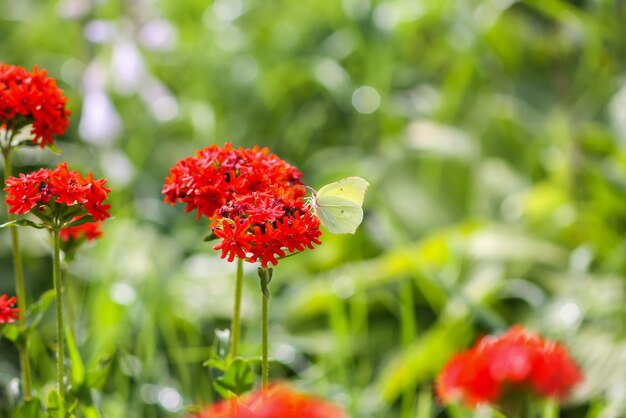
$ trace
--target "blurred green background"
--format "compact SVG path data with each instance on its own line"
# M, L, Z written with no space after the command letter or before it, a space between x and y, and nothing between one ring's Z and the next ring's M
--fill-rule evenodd
M22 150L15 158L16 173L68 160L70 167L109 177L113 219L106 222L104 239L83 249L71 266L67 286L78 346L95 389L91 395L105 417L178 417L186 407L213 399L209 371L200 364L210 355L215 330L229 327L235 267L219 259L204 238L208 223L162 203L161 187L171 165L209 144L263 145L302 170L307 184L316 187L349 175L360 175L372 183L365 202L365 222L355 236L323 236L323 246L280 262L270 288L272 378L293 380L297 386L342 404L355 417L471 417L460 409L444 410L431 395L433 377L452 353L467 346L478 336L519 322L567 344L587 377L560 414L567 417L626 417L626 2L622 0L334 0L316 1L182 0L0 0L0 62L46 68L69 96L72 126L58 142L62 156L38 149ZM29 299L33 300L52 287L48 237L40 231L22 230ZM53 384L54 319L49 312L31 344L38 392L44 394ZM249 267L244 292L244 355L260 354L260 291L253 265ZM8 342L0 340L0 416L9 416L19 375L17 354ZM9 233L0 230L0 293L14 294Z

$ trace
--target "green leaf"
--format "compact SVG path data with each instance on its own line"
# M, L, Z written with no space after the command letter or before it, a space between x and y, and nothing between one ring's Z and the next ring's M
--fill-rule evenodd
M24 401L17 406L12 413L11 418L44 418L43 410L43 406L41 400L37 398L34 398L27 401Z
M100 415L98 411L95 406L91 405L86 405L88 406L82 406L81 408L82 414L84 418L100 418Z
M228 366L225 360L221 358L210 358L202 363L203 367L208 367L220 370L225 372Z
M224 373L228 367L229 361L227 357L228 350L230 342L230 334L229 330L225 330L215 329L215 338L212 346L210 358L203 363L203 366L216 369Z
M254 381L254 376L251 368L248 362L241 358L237 358L229 365L223 376L216 379L213 384L216 391L224 398L228 399L242 394L248 391L253 387Z
M57 389L52 389L48 396L48 400L46 409L49 418L65 418L65 408L59 395Z
M203 240L203 242L209 242L218 239L218 238L212 231L210 234L206 236Z
M107 379L110 368L113 363L117 355L117 351L102 357L95 368L90 368L87 374L87 386L92 389L96 389L100 390L105 384Z
M72 206L63 208L61 218L61 222L65 227L70 226L76 226L85 223L89 222L93 222L93 218L89 217L92 220L87 220L80 223L77 222L81 221L88 212L83 205L76 204ZM84 216L74 222L78 223L74 225L72 221L75 218L80 216Z
M87 223L91 223L95 222L95 220L92 216L88 215L86 215L75 221L65 224L64 227L73 227L82 225ZM73 215L72 218L74 217Z
M65 330L67 348L71 362L71 369L70 378L73 386L77 388L82 386L85 382L86 374L85 367L77 347L75 341L74 335L70 327L66 327L66 332Z
M76 411L79 402L77 398L74 398L71 402L70 406L66 409L66 416L69 418L75 418L75 414L73 413ZM66 401L67 403L67 398Z
M49 149L56 155L61 155L62 152L59 147L55 145L57 144L52 143L47 145L48 149Z
M18 326L14 324L4 324L6 325L2 328L2 332L0 335L12 342L15 343L19 340L20 336L20 332Z
M0 228L2 228L10 226L25 226L32 227L38 229L43 229L48 227L45 225L36 223L27 219L16 219L18 220L11 221L0 225Z
M54 215L48 206L42 206L43 209L41 210L32 211L31 214L35 216L41 220L44 225L51 225L53 222L53 217Z
M56 300L56 295L54 290L50 290L43 293L38 300L30 305L27 312L27 329L30 330L35 329L40 322L52 303L52 302Z
M270 299L270 294L268 286L271 281L273 273L273 268L267 268L259 267L257 271L260 279L260 283L262 292L265 299L268 300Z

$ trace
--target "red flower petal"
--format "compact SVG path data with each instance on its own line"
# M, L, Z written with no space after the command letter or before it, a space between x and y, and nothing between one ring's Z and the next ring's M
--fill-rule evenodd
M9 297L6 295L0 295L0 324L7 323L11 323L18 319L19 319L19 309L12 306L16 304L16 297L7 298Z

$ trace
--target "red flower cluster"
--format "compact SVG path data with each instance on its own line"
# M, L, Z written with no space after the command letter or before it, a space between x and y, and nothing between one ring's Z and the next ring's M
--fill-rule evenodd
M236 400L228 400L209 407L194 418L346 418L344 412L338 407L319 399L298 393L284 386L277 386L269 389L265 400L263 400L261 389L247 397L240 398Z
M7 295L0 295L0 324L7 323L11 323L20 318L18 314L19 309L12 306L16 304L16 298L14 297L8 298Z
M216 144L198 151L195 157L189 157L180 161L171 169L163 190L166 203L182 202L187 204L186 212L198 209L197 217L206 216L210 219L214 218L218 210L235 198L255 192L264 192L275 186L291 189L296 196L305 196L305 191L301 181L302 175L298 170L264 148L256 146L251 149L236 148L227 143L220 149Z
M444 368L437 380L437 393L442 401L447 402L461 400L471 406L483 403L498 405L500 400L513 391L530 392L537 396L562 398L568 394L571 388L582 380L582 374L570 356L566 348L554 342L545 340L541 336L532 334L520 326L515 326L500 337L488 336L483 338L472 348L454 357Z
M103 234L101 229L102 221L96 222L91 222L76 226L65 227L60 230L60 236L61 240L66 241L75 240L77 241L83 239L87 241L91 241L100 238Z
M33 143L43 147L52 144L54 135L61 135L66 131L69 124L68 117L70 113L65 107L67 98L63 96L63 92L58 88L55 80L47 76L47 72L34 67L32 73L21 67L0 63L0 128L11 129L19 129L27 124L32 124Z
M5 182L7 195L6 200L10 213L21 214L29 213L34 208L38 209L32 213L40 217L47 215L51 206L60 204L69 207L80 205L96 222L110 217L109 211L110 205L103 203L111 189L105 188L106 179L95 180L90 172L86 178L76 171L69 171L66 163L61 163L54 169L44 169L28 174L22 174L18 177L10 177Z
M221 148L214 145L197 152L195 157L189 157L178 162L171 170L163 190L166 203L186 202L186 212L197 210L197 217L205 216L210 219L214 235L223 240L214 248L221 251L221 257L232 261L236 257L254 262L259 260L264 268L270 263L276 265L279 258L295 251L302 251L306 248L312 249L314 244L320 244L319 220L312 215L304 200L306 190L301 180L302 175L298 170L264 148L254 147L250 149L234 148L230 143Z

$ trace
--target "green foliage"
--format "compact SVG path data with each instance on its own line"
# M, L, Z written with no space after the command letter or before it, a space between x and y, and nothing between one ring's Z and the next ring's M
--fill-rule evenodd
M38 224L34 222L27 219L20 219L8 222L7 222L0 225L0 228L4 228L14 226L23 226L32 227L38 229L42 229L46 228L46 226L42 224Z
M254 376L251 368L248 362L244 359L238 358L226 366L223 370L223 375L216 378L213 386L222 398L228 399L244 393L252 389L254 382ZM207 365L215 368L215 363L205 364Z
M28 401L25 401L16 407L11 416L11 418L44 418L43 407L41 401L37 397Z
M104 223L105 237L78 250L65 282L74 337L68 346L73 396L82 403L72 412L81 417L180 417L186 407L219 399L232 389L249 385L248 368L233 369L222 384L201 364L215 352L215 330L227 328L232 312L235 267L216 258L205 221L162 203L161 188L170 165L210 143L266 146L302 170L307 184L315 188L347 176L361 176L371 183L364 204L365 219L355 236L323 236L321 247L280 261L273 274L270 324L272 376L342 403L354 417L471 417L462 407L441 408L431 394L434 375L446 358L479 336L520 322L568 345L588 378L557 413L568 418L625 415L626 335L626 123L626 8L620 0L444 0L218 1L100 2L0 0L0 60L48 69L68 95L72 122L69 132L55 142L62 154L30 149L17 152L13 161L15 174L66 160L71 167L109 177L113 219ZM36 300L28 341L36 377L36 394L44 400L54 379L53 317L49 312L51 282L47 232L21 227L29 300ZM18 410L9 380L18 375L18 357L9 340L19 339L17 328L6 325L0 343L0 417L41 409L37 400ZM241 355L248 359L259 354L261 294L254 270L246 271ZM13 293L8 229L0 229L0 293Z

